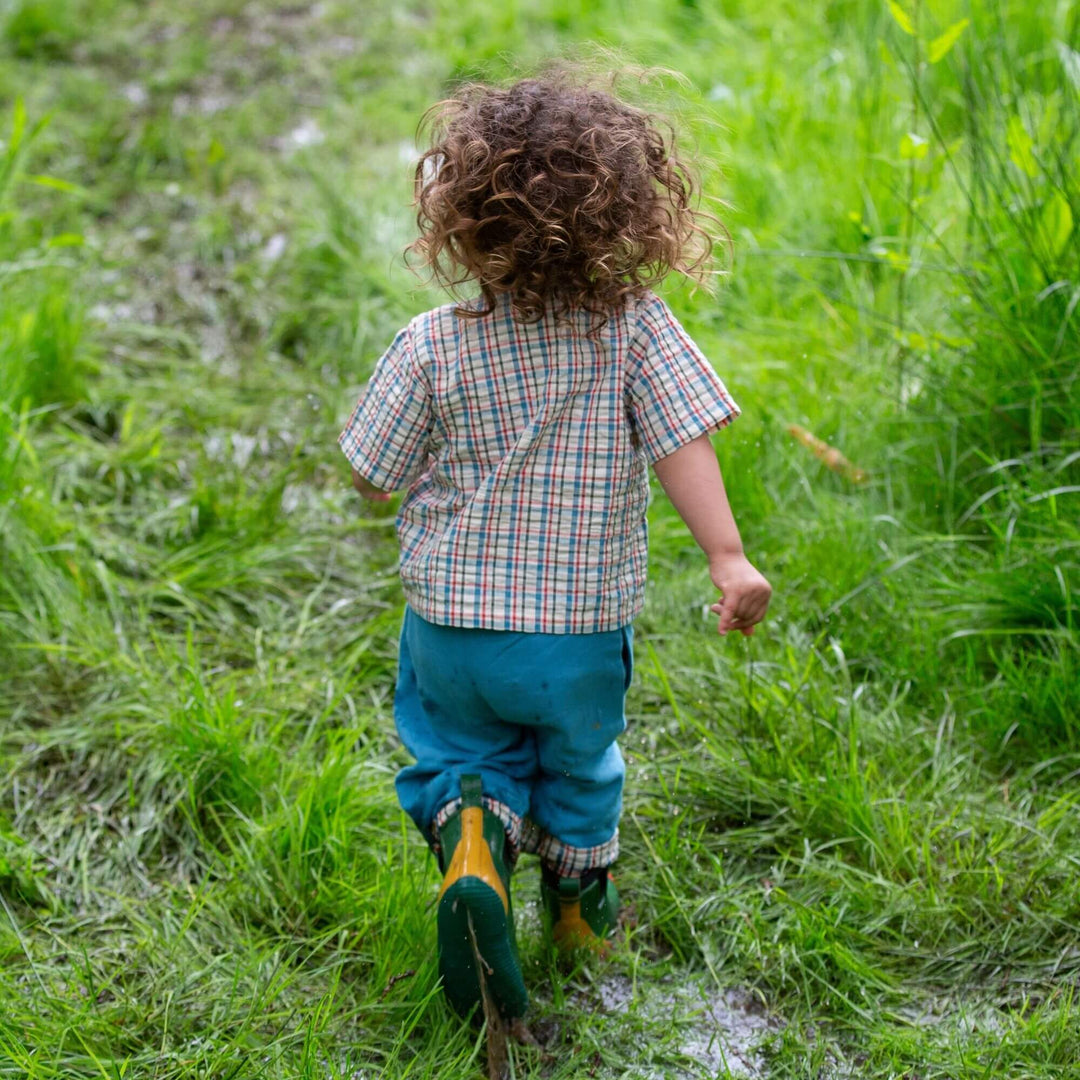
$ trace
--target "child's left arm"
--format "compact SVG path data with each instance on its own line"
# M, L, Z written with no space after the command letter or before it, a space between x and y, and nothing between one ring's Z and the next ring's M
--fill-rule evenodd
M352 468L352 485L363 497L375 501L388 501L391 492L407 486L426 468L433 418L429 388L414 355L411 328L407 327L400 332L376 365L373 375L340 436L338 441Z
M359 492L362 497L374 501L384 502L390 500L392 492L384 491L373 486L360 475L354 467L352 470L352 483L355 490Z

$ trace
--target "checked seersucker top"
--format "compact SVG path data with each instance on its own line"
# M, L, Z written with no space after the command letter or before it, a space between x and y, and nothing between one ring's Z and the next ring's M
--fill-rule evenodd
M643 606L647 556L648 465L700 436L725 426L740 412L723 383L663 300L651 293L613 314L594 341L585 336L594 317L582 310L559 322L550 314L531 326L514 320L507 295L499 297L495 312L478 320L456 316L450 303L419 315L400 331L381 359L338 441L361 477L382 490L406 489L397 518L401 579L408 603L422 618L437 624L530 632L586 633L610 630L631 622Z

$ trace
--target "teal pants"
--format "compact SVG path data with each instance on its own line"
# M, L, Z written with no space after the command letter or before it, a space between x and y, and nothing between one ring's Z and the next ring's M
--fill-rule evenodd
M432 823L440 809L459 796L461 775L480 774L484 795L498 801L569 849L600 849L617 833L625 769L616 738L625 729L624 698L632 677L632 626L593 634L564 635L514 632L434 625L407 608L401 634L394 712L399 737L417 761L397 774L396 786L402 806L428 840L433 842Z

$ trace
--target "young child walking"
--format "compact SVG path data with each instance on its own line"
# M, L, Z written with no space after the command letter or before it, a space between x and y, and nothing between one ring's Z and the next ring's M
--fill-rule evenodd
M399 799L436 854L444 876L437 909L440 973L452 1007L466 1016L488 992L505 1019L521 1018L529 1003L516 950L509 875L521 851L540 856L545 924L559 947L598 946L614 930L619 902L609 870L616 858L624 767L618 744L632 671L632 623L644 604L650 466L706 556L718 599L719 631L749 634L766 613L771 587L745 557L710 438L740 411L705 357L652 288L671 270L699 275L712 245L693 202L690 176L652 116L596 88L554 73L501 88L475 84L434 108L433 140L415 170L420 237L410 248L447 286L473 285L471 298L420 314L396 335L339 438L360 494L376 500L404 490L397 521L401 579L406 598L394 709L399 737L416 760L396 777Z

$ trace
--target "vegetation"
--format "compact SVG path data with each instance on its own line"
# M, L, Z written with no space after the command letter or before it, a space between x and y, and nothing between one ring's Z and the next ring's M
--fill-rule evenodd
M0 16L0 723L5 765L0 811L0 1074L24 1077L473 1077L482 1069L483 1041L451 1016L435 983L432 862L395 805L391 776L404 759L389 715L401 594L394 573L393 511L359 503L333 440L374 360L404 320L435 301L394 258L410 237L409 180L418 115L464 75L508 76L585 41L605 41L634 62L682 72L626 89L674 116L734 239L731 270L714 296L670 282L669 300L722 372L745 416L716 442L748 550L776 587L772 618L753 639L719 640L700 612L711 596L706 567L662 495L651 508L652 575L624 744L630 767L619 883L637 911L612 965L561 972L539 940L534 863L516 877L535 1026L548 1050L514 1049L516 1077L725 1075L907 1077L1066 1076L1080 1060L1080 613L1080 352L1076 311L1080 290L1080 33L1071 6L998 0L792 1L560 0L281 5L272 0L6 0ZM758 1052L739 1065L707 1039L720 990L738 987L765 1009ZM833 471L788 432L794 423L841 450L867 477ZM610 980L634 989L610 1008Z

